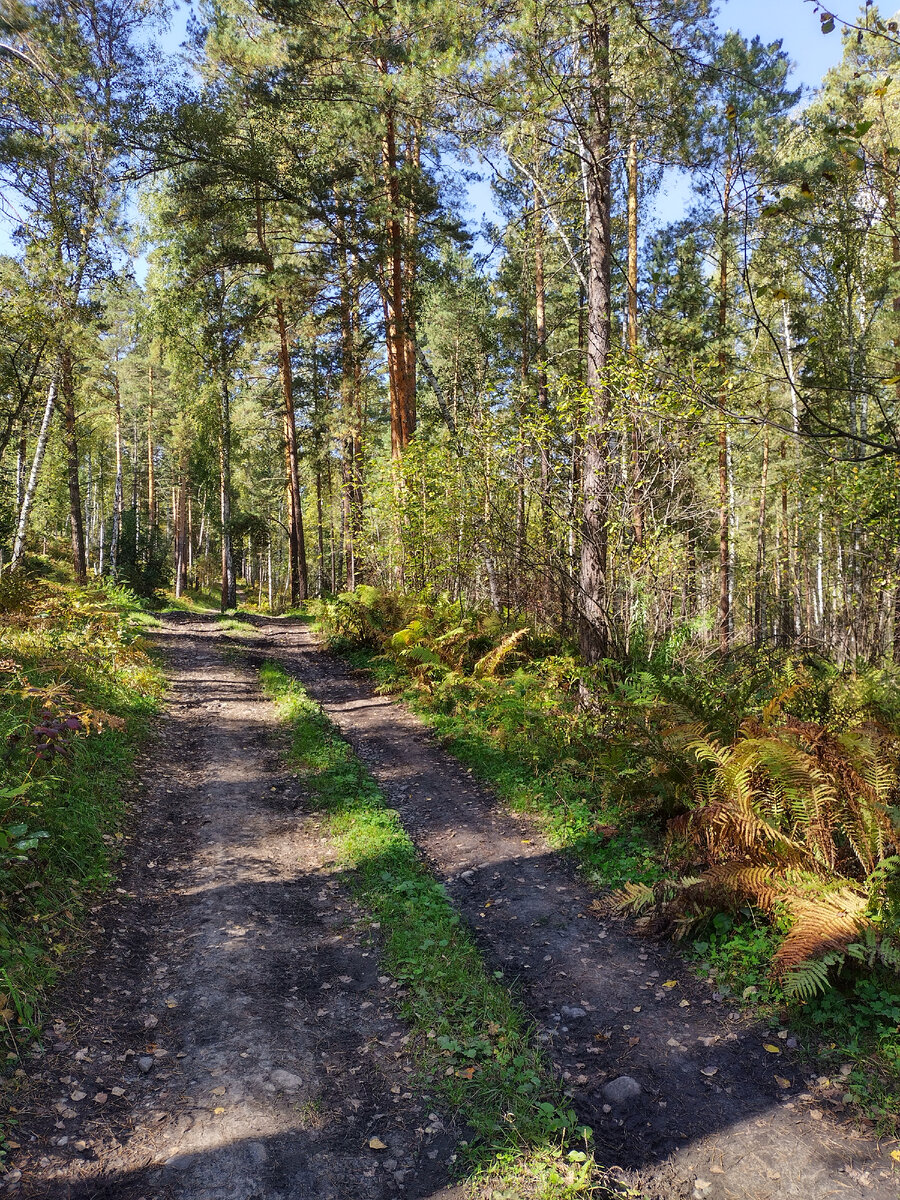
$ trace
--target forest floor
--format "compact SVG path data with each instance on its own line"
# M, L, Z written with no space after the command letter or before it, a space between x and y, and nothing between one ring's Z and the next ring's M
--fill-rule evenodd
M594 1130L596 1159L636 1193L658 1200L778 1200L782 1197L897 1199L900 1181L891 1153L841 1101L842 1087L813 1075L784 1029L760 1024L697 979L667 946L632 934L525 818L511 814L400 705L376 694L369 678L321 649L302 622L249 617L243 657L228 652L235 640L212 615L172 614L158 635L171 685L166 715L144 756L127 859L118 889L98 904L88 954L54 995L46 1052L28 1059L6 1189L43 1200L280 1200L463 1196L452 1182L457 1144L463 1137L422 1084L398 998L403 990L379 965L378 935L346 881L320 816L305 802L303 781L285 765L285 735L251 665L272 660L300 679L365 763L467 925L486 960L525 1005L579 1115Z

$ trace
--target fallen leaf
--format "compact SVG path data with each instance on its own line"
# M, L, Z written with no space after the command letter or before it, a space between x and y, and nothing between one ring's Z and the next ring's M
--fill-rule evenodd
M82 1091L75 1091L71 1093L71 1100L75 1102L81 1101L86 1097L86 1093Z
M628 1044L630 1048L640 1043L640 1037L636 1036L628 1039Z
M385 1150L389 1147L381 1139L374 1135L368 1142L369 1148L376 1150Z
M220 1086L210 1090L211 1094L215 1096L221 1096L225 1094L226 1090L225 1086Z
M641 1006L635 1006L632 1011L638 1014L641 1010Z
M789 1088L791 1085L791 1081L784 1077L775 1074L774 1078L779 1087L784 1088Z
M679 1004L679 1007L683 1007L682 1008L690 1006L690 1002L686 999L682 999Z
M900 1162L900 1150L896 1150L891 1151L891 1156L894 1161Z
M400 1094L401 1090L400 1086L397 1085L393 1085L390 1090L392 1094Z
M711 1077L715 1076L718 1072L718 1067L706 1067L701 1069L701 1074L707 1077Z
M108 1097L107 1093L103 1092L98 1092L94 1098L94 1102L99 1105L103 1105L107 1103Z
M463 1078L470 1080L473 1078L475 1071L475 1067L462 1068L464 1069L457 1070L456 1075Z
M762 1046L768 1052L774 1054L781 1054L781 1048L771 1043L767 1043Z
M114 1087L110 1089L112 1095L119 1097L125 1095L125 1089L120 1087Z
M222 1115L225 1111L224 1107L215 1107L213 1111L214 1115Z
M666 980L662 986L668 989L670 989L678 985L678 980Z

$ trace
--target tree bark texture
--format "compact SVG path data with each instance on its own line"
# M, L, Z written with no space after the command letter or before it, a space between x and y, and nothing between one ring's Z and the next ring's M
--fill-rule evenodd
M54 372L49 386L48 393L31 467L29 478L22 494L17 527L11 562L11 569L17 568L23 557L28 524L48 440L52 417L56 402L59 378L58 373Z
M582 147L588 250L587 386L589 399L583 454L582 487L582 542L579 575L579 647L586 662L595 662L609 652L611 636L608 611L608 581L607 574L609 495L607 472L610 397L605 378L610 342L611 259L610 246L611 186L611 135L609 29L607 16L596 9L589 29L590 63L588 90L588 123Z
M62 400L61 410L66 456L67 479L70 507L70 523L74 573L76 582L83 585L87 578L87 570L83 516L80 485L74 371L71 353L65 350L62 357L60 377Z

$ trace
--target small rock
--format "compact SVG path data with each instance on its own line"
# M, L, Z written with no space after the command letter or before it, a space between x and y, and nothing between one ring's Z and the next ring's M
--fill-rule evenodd
M140 1071L145 1074L149 1073L154 1064L154 1057L147 1055L149 1056L142 1056L137 1059L137 1064Z
M562 1006L561 1011L562 1016L571 1020L577 1019L586 1016L586 1012L583 1008L576 1006Z
M297 1091L302 1085L302 1079L291 1072L282 1069L278 1069L271 1072L270 1077L271 1081L278 1087L286 1091Z
M180 1153L172 1156L165 1161L165 1166L171 1170L180 1171L186 1171L191 1165L192 1155L184 1153Z
M640 1095L642 1090L640 1084L630 1076L623 1075L605 1085L602 1089L602 1094L605 1100L614 1105L624 1105L636 1100Z

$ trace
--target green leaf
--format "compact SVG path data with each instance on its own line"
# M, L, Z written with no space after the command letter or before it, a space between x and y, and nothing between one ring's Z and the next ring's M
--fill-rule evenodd
M834 17L831 14L823 13L820 18L821 26L821 31L824 35L833 32L835 25Z

